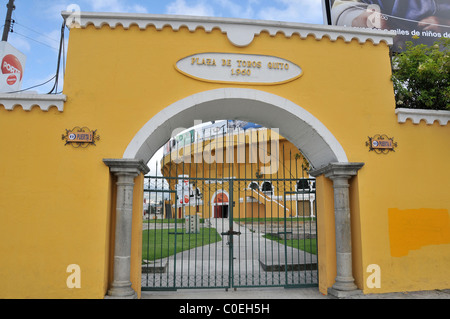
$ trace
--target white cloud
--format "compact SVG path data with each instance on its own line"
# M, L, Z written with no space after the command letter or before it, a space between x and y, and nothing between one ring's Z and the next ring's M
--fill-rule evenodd
M220 16L253 19L297 22L308 23L322 23L323 19L322 6L322 0L229 0L173 0L166 8L168 14L194 15L201 16Z
M322 6L322 0L275 0L277 3L277 7L273 6L266 7L258 12L258 18L266 20L288 21L292 22L313 23L321 23L323 19Z
M87 3L92 7L93 11L120 12L124 12L143 13L147 13L147 9L141 5L129 5L129 2L124 0L92 0Z
M27 39L20 37L12 35L10 35L8 39L8 42L14 47L23 53L30 52L31 50L31 45L30 43Z
M71 2L66 0L63 1L58 1L58 3L56 3L52 2L51 4L46 2L39 2L39 4L43 13L42 17L53 19L57 19L62 22L61 12L66 11Z
M167 5L166 10L168 14L180 15L203 16L215 16L214 9L204 1L198 1L192 5L187 4L185 0L177 0Z
M109 12L119 12L123 11L123 4L118 0L91 0L93 1L89 1L94 11L105 11L105 10Z
M47 34L42 34L38 36L37 40L41 42L41 43L45 43L49 46L53 48L56 52L59 50L59 46L61 34L61 29L57 29L52 31L45 33ZM66 39L68 37L66 32Z
M215 3L227 12L229 12L228 16L232 17L241 18L245 18L249 19L254 18L255 12L252 6L259 3L259 0L238 1L237 3L232 0L213 0L214 4Z
M139 5L133 5L132 8L133 12L140 13L148 13L148 11L146 7Z

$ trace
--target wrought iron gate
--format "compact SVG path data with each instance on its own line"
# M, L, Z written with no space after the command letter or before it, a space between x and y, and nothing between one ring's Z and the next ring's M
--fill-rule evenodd
M143 230L142 273L142 290L256 287L297 287L318 285L316 229L315 180L305 177L309 165L296 148L272 130L258 129L253 131L233 132L226 136L204 130L200 137L196 136L197 132L191 131L181 139L177 137L169 142L160 167L155 170L160 176L146 176L144 186L145 197ZM194 160L199 155L207 161L200 163ZM265 164L270 163L270 171Z
M148 201L145 211L143 234L143 265L142 290L201 288L261 287L279 286L287 287L318 286L317 261L315 190L314 179L280 179L270 180L240 179L215 179L186 177L155 177L147 177L146 190ZM169 185L184 185L189 187L174 189ZM265 185L264 192L259 185Z

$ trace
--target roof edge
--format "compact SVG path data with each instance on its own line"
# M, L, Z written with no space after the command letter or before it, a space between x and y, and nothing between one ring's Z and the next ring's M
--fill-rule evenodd
M229 40L235 45L239 47L244 47L249 45L253 40L255 36L263 32L267 32L273 36L280 32L289 38L297 33L301 38L305 38L313 34L318 41L327 36L332 42L341 37L344 41L349 42L356 39L361 43L372 41L375 45L385 42L388 46L393 46L393 40L396 34L394 31L381 30L335 26L264 20L257 20L234 18L208 17L200 16L168 15L163 15L132 13L77 12L69 12L65 11L61 14L68 22L71 27L76 28L85 28L89 25L93 25L97 28L107 25L111 28L115 28L119 25L126 29L136 24L140 29L145 29L149 26L153 26L157 29L160 30L168 26L177 31L182 27L186 27L191 31L201 28L208 32L218 28L223 32L227 34Z
M15 107L20 106L26 111L30 111L34 106L38 106L42 111L48 111L52 107L56 107L60 113L64 111L64 105L67 100L67 96L63 94L59 95L49 94L21 93L14 94L12 93L2 93L0 96L0 105L3 105L6 110L12 111Z

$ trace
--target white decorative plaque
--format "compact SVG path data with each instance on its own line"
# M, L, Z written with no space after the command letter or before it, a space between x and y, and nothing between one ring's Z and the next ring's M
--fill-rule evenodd
M183 74L195 79L209 82L224 83L253 84L251 85L267 85L280 84L292 81L298 78L302 75L302 69L297 65L290 61L278 57L262 55L239 54L231 53L213 53L201 53L186 57L180 60L176 64L176 69Z

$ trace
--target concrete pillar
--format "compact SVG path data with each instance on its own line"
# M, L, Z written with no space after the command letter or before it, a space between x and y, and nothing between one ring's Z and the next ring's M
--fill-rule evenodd
M336 258L337 274L334 285L328 291L328 293L339 298L360 293L355 284L352 269L352 254L351 231L350 209L349 196L349 179L353 176L357 175L358 170L362 168L365 163L332 163L324 167L309 173L315 177L323 175L333 181L334 195L335 224L336 236Z
M142 161L122 159L106 159L102 161L110 168L110 172L117 176L117 190L116 209L114 259L114 273L113 282L108 292L107 298L137 298L137 293L131 288L130 273L131 249L132 217L134 179L141 173L145 174L149 172L148 168Z

